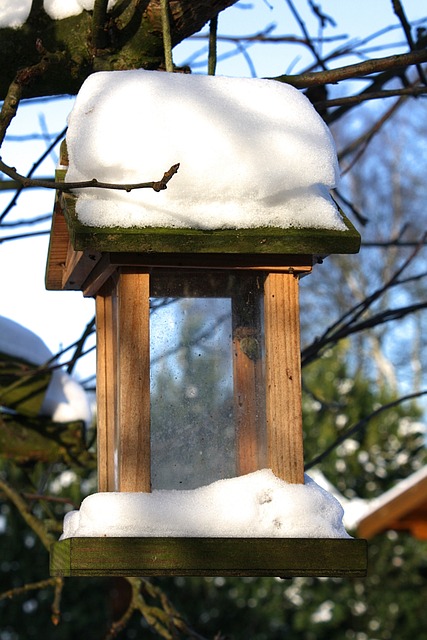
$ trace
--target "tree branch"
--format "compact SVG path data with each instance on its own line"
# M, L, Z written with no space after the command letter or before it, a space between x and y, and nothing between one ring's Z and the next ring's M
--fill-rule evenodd
M415 50L415 44L413 38L412 39L411 27L408 21L403 7L400 0L392 0L393 9L395 14L400 21L407 40L409 46L412 51ZM420 79L425 85L427 84L426 77L422 68L418 63L417 69Z
M38 42L38 48L43 57L40 62L18 71L15 78L9 86L0 114L0 147L2 144L8 127L11 121L15 117L19 103L23 95L25 88L33 82L37 78L44 75L49 67L60 64L64 60L64 55L60 53L53 54L44 50L40 42Z
M302 366L309 364L326 348L336 343L340 340L363 330L377 326L386 322L402 318L411 313L427 308L427 301L394 309L389 309L378 313L363 321L358 321L385 292L396 286L401 285L417 278L417 276L413 276L404 280L400 279L401 274L410 264L425 242L427 236L423 236L412 253L386 282L363 300L347 311L335 322L326 329L320 338L316 338L312 344L303 349L301 354Z
M31 513L25 501L17 491L11 487L8 483L1 479L0 480L0 488L6 496L15 506L29 527L33 530L48 551L51 545L55 541L53 536L48 533L43 523Z
M215 75L216 68L217 62L217 43L218 15L211 19L209 27L209 41L208 64L208 75Z
M65 192L69 192L75 189L90 188L101 188L115 190L123 190L129 192L136 189L150 188L157 192L167 189L167 184L177 172L179 168L179 163L173 165L167 170L159 181L155 181L127 184L117 184L101 182L96 179L78 182L65 182L59 181L28 178L18 173L15 168L9 166L3 162L0 157L0 170L6 175L17 182L24 188L42 188L53 189Z
M16 596L36 590L43 589L50 586L54 587L56 584L57 578L50 578L31 583L28 583L20 587L16 587L8 590L0 594L0 600L10 599Z
M324 62L319 55L315 47L308 31L304 22L293 4L292 0L286 0L288 6L295 19L298 23L301 30L305 38L305 42L312 53L317 63L322 69L327 70Z
M270 79L290 84L295 87L300 89L328 84L335 84L343 80L354 78L358 78L377 73L389 70L397 70L412 65L416 65L427 61L427 49L423 49L404 54L400 54L377 59L374 59L339 68L324 71L304 73L295 76L289 75L285 75L269 78Z
M321 462L335 449L347 439L366 427L372 419L384 412L406 401L421 397L427 394L427 390L422 391L404 396L397 399L380 407L376 410L347 429L330 445L327 448L305 465L305 471L307 471Z
M379 99L402 96L411 97L416 97L427 93L427 87L421 86L414 87L412 86L399 89L382 90L363 93L356 95L321 101L315 101L314 106L318 109L324 109L336 106L350 106L359 104L365 101Z
M107 47L106 28L107 10L108 0L95 0L93 9L92 22L92 45L94 49L95 56Z
M162 26L163 40L165 63L165 67L167 72L173 72L174 69L172 53L172 41L170 19L169 0L161 0L161 10Z

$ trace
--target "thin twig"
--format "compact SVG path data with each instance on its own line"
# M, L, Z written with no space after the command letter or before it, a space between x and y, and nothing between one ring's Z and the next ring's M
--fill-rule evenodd
M403 272L407 268L424 244L427 236L423 236L411 254L384 284L363 300L355 305L345 313L336 321L328 327L320 337L315 339L312 343L302 350L302 366L309 364L327 347L348 336L393 320L399 319L417 311L427 308L427 302L386 310L374 315L363 321L359 320L385 292L404 283L400 278ZM410 281L409 277L406 282Z
M387 241L362 241L362 246L366 248L381 248L400 247L404 248L411 247L409 248L415 247L420 245L419 241L412 241L392 240ZM427 246L427 240L424 240L423 244Z
M172 53L172 45L171 30L170 21L169 0L161 0L161 15L162 21L163 43L164 47L165 67L167 72L173 72L174 69Z
M208 64L208 75L214 76L216 71L217 59L217 40L218 18L217 14L210 22L209 29L209 41Z
M48 533L43 523L31 513L24 499L18 492L2 479L0 479L0 489L15 506L18 510L20 514L27 524L39 538L46 549L49 549L54 540L53 536Z
M0 147L4 140L8 126L16 114L20 101L25 93L25 88L37 78L45 74L48 68L52 65L57 65L62 63L64 58L64 54L58 53L52 54L41 49L40 43L36 43L43 56L42 60L36 64L18 71L14 79L10 85L0 113Z
M411 50L415 50L415 44L413 38L412 39L411 27L408 21L403 7L400 0L392 0L393 9L395 14L400 21L407 40L409 46ZM423 69L421 65L417 65L417 69L420 79L426 86L427 82L426 77Z
M395 400L380 407L369 415L363 418L349 428L343 433L330 445L319 454L313 458L310 462L305 465L305 472L321 462L334 450L348 438L366 427L372 419L376 417L380 414L406 401L421 397L427 394L427 390L422 391L406 395Z
M51 611L52 609L51 620L53 625L57 626L60 621L60 605L64 583L64 579L56 576L55 581L54 598L52 604Z
M30 178L47 157L49 156L51 152L55 147L64 137L67 129L65 127L62 132L56 136L54 140L51 143L32 166L31 169L25 178ZM7 215L14 207L23 188L21 184L18 183L19 185L16 192L8 204L5 208L0 216L0 221L3 221Z
M35 218L21 219L15 221L9 222L0 222L0 229L10 229L24 226L28 226L40 224L47 221L51 220L53 214L49 213L50 214L41 215Z
M318 65L324 70L326 70L326 66L324 62L319 55L313 43L313 41L306 27L304 22L293 4L292 0L286 0L289 8L295 19L298 23L303 34L305 38L305 42L312 53Z
M90 322L86 326L84 331L82 335L77 342L74 354L68 363L67 368L67 373L71 375L76 365L78 360L84 355L84 347L87 339L94 333L95 327L95 318L92 318Z
M43 494L23 493L24 498L30 501L42 501L51 502L59 504L70 505L77 509L79 508L79 504L75 502L70 499L57 496L52 496Z
M418 64L427 61L427 49L423 49L403 54L394 55L382 58L374 59L335 69L330 69L326 71L303 73L295 76L289 75L283 75L270 78L270 79L290 84L297 88L305 88L327 84L334 84L346 79L363 77L372 74L390 70L395 70Z
M400 97L370 128L370 129L360 136L338 154L339 163L340 161L341 163L345 156L351 153L355 152L355 153L351 160L342 170L342 175L344 175L354 167L354 166L360 159L367 149L370 143L383 126L395 113L404 103L406 99L405 97Z
M427 93L427 87L417 86L415 87L411 86L406 88L375 91L358 94L357 95L315 102L315 106L319 109L340 106L351 106L359 104L365 101L403 96L410 97L416 97Z
M95 0L93 8L92 23L92 45L96 56L98 52L104 50L107 46L106 24L107 14L108 0Z
M50 230L46 230L44 231L32 232L13 235L0 238L0 244L2 244L9 241L14 241L18 240L27 239L39 236L48 235L50 234Z
M18 173L16 169L5 164L0 157L0 170L9 177L19 182L23 188L41 188L53 189L65 192L69 192L75 189L90 188L100 188L116 190L123 190L129 192L135 189L149 188L159 192L166 189L168 183L177 172L179 168L179 163L172 165L169 170L165 172L161 180L129 184L118 184L101 182L94 178L90 180L78 182L65 182L52 180L34 179L28 178Z
M21 183L15 180L0 180L0 191L15 191L23 189ZM44 177L41 179L46 180L50 180L50 178L48 177Z
M57 578L49 578L32 583L28 583L20 587L16 587L3 592L0 595L0 600L10 599L16 596L36 590L40 589L44 589L48 587L56 587Z

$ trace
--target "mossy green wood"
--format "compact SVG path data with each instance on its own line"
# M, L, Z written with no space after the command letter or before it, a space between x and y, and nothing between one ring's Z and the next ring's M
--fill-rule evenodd
M46 392L52 376L52 371L45 367L36 365L22 359L14 357L0 352L1 361L0 366L0 405L16 411L22 415L34 417L38 415L41 409Z
M346 229L341 231L337 230L312 228L280 228L266 227L251 229L228 229L212 230L161 228L147 228L96 227L84 225L79 221L75 210L76 196L67 193L63 194L63 212L66 217L72 245L76 251L89 249L93 251L110 252L201 254L285 254L325 256L331 254L340 254L357 253L360 247L360 234L340 210Z
M50 568L51 576L164 576L168 575L193 576L267 576L290 577L304 576L323 577L362 577L366 575L367 565L367 545L365 540L350 539L278 538L140 538L77 537L57 542L52 546Z

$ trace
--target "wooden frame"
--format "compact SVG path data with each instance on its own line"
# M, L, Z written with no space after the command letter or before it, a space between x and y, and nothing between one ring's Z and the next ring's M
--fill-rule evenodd
M361 237L344 215L345 231L319 229L256 229L205 231L190 229L101 229L80 225L75 212L75 196L63 193L56 198L45 285L50 290L74 289L96 298L97 334L98 465L99 491L150 491L149 297L159 290L185 296L175 283L168 283L168 269L178 270L193 285L208 272L214 283L209 296L224 290L224 274L234 274L241 284L243 296L251 299L251 313L242 303L242 295L231 294L232 320L232 342L236 437L236 475L248 473L267 465L278 476L291 483L304 483L302 436L298 280L328 253L357 253ZM366 541L353 539L225 538L77 538L55 542L51 552L51 576L123 575L298 576L362 576L366 574ZM258 290L251 290L250 282L262 283ZM265 358L258 357L261 348ZM63 179L63 170L57 177Z
M216 272L209 280L194 273L162 271L157 279L155 271L151 273L122 267L111 282L103 287L96 297L97 323L97 348L98 454L98 491L151 491L150 447L149 304L150 292L161 296L192 295L232 296L233 360L236 438L237 445L236 476L268 466L279 477L290 483L304 483L300 364L298 280L292 273L253 273L245 271L234 275L235 284L232 291L228 290L229 272ZM261 325L264 325L265 373L263 368ZM244 345L254 344L259 353L250 353ZM188 283L187 293L178 288Z
M362 577L366 575L367 547L365 540L300 538L296 539L262 538L71 538L54 544L51 555L51 576L165 576L169 575L192 576L273 576L285 578L300 576L329 577Z

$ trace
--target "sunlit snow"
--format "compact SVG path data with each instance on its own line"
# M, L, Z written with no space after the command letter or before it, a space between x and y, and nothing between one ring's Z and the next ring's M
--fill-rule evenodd
M17 28L21 27L26 21L29 15L32 3L32 0L0 0L0 28L10 27ZM43 7L47 14L53 19L58 20L70 17L81 13L85 9L91 11L94 6L94 0L44 0ZM117 0L109 0L108 7L110 9L114 6Z
M344 225L329 194L338 177L336 150L329 130L306 97L289 85L269 80L220 77L138 70L114 72L102 72L91 75L82 86L69 119L67 142L70 164L66 180L73 181L96 179L110 183L136 183L160 179L173 164L180 163L179 171L169 183L167 190L157 193L150 189L133 190L129 192L100 189L79 190L77 211L80 221L89 226L112 227L186 227L203 229L273 227L312 227L344 230Z
M160 490L149 493L123 493L113 492L92 494L83 501L79 511L73 511L65 516L63 538L91 536L125 537L152 536L205 537L283 537L349 538L342 522L343 510L338 501L306 475L304 484L289 484L278 478L268 468L242 476L218 481L198 489L181 491Z
M67 373L59 369L55 369L44 398L40 413L50 417L55 422L65 422L77 420L82 420L88 423L91 418L91 409L89 399L82 386ZM54 356L43 341L33 332L19 324L7 318L0 316L0 354L4 354L21 359L36 366L48 364Z

